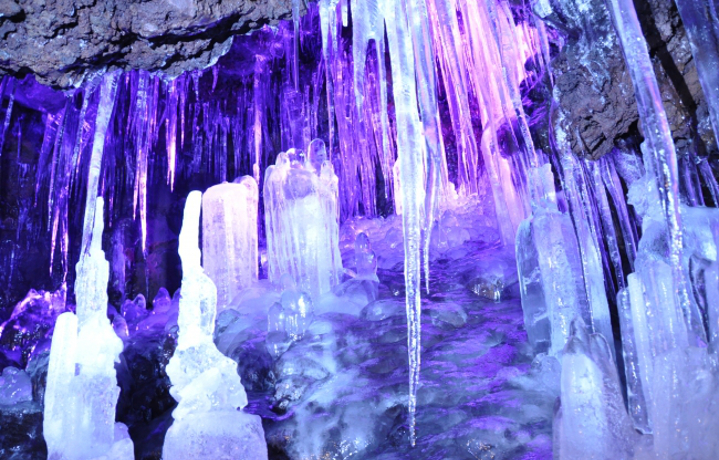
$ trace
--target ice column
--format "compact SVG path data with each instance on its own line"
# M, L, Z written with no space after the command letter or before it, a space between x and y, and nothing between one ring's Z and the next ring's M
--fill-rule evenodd
M202 210L203 239L202 243L203 265L207 274L217 287L218 307L222 309L228 305L242 289L249 287L258 277L258 240L257 221L259 193L256 181L250 176L245 176L232 183L223 183L209 188L203 196Z
M308 292L315 299L338 283L342 269L341 256L339 250L339 237L338 180L330 161L318 162L324 157L323 150L313 140L310 157L306 163L301 163L294 152L279 153L275 165L268 167L265 178L264 193L268 251L269 279L278 285L283 275L290 275L300 290ZM315 168L317 164L321 165L319 171Z
M101 247L103 228L103 198L97 198L91 242L86 252L82 253L77 268L75 287L77 302L77 315L67 311L58 317L52 341L44 403L43 434L47 443L49 460L87 460L99 458L122 459L134 459L132 443L123 424L115 422L115 408L120 391L117 386L114 365L123 349L123 343L115 333L106 315L109 266Z
M543 351L549 341L549 352L556 353L563 349L569 334L569 324L577 316L588 322L592 321L583 278L581 254L571 218L558 210L554 190L554 183L550 164L530 170L530 179L533 211L532 216L521 224L516 241L517 261L525 323L530 340L536 351ZM549 317L549 327L545 322Z
M174 422L166 434L163 450L163 460L201 460L205 459L230 460L258 460L267 459L267 450L260 417L240 411L247 403L247 397L237 372L237 364L219 351L213 342L213 332L215 327L217 291L213 282L205 273L200 263L199 236L200 210L202 198L200 191L190 192L187 199L179 242L179 252L182 262L183 273L178 321L179 333L176 351L165 369L172 383L171 394L179 403L173 414Z

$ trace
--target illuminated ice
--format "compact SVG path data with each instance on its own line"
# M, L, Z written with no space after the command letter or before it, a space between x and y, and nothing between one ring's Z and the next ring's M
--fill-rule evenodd
M559 460L592 459L596 460L614 458L620 459L641 458L635 456L635 452L639 447L640 435L636 432L624 407L619 379L608 343L601 334L589 334L582 320L578 319L571 322L571 330L562 358L561 389L561 407L555 421L554 429L555 443L555 458Z
M106 315L109 266L101 247L103 228L103 198L97 198L92 233L87 251L81 255L77 268L75 287L77 303L77 315L67 311L58 317L52 342L44 401L43 433L48 449L48 459L53 460L87 460L99 458L134 459L132 444L123 425L115 423L115 408L120 390L117 385L114 365L123 349L123 343L116 334Z
M200 212L202 195L198 190L190 193L186 201L179 248L183 272L178 321L179 333L176 350L165 370L172 383L170 394L179 402L173 413L174 423L167 432L163 448L163 459L168 460L198 460L202 459L253 460L267 459L267 450L260 418L242 411L247 404L247 397L237 371L237 363L222 354L213 343L213 333L215 328L217 293L214 283L205 273L201 265L201 253L199 247Z
M256 180L250 176L245 176L232 183L223 183L209 188L203 195L202 214L203 237L202 242L203 264L207 274L217 286L218 296L218 309L224 309L241 290L249 287L258 277L258 242L257 223L259 194Z
M303 164L295 152L279 153L275 163L266 170L264 192L269 272L269 280L279 285L282 275L289 274L300 289L309 293L313 298L317 298L338 283L343 268L339 251L339 220L337 177L330 162L324 160L318 172L314 166L323 155L316 152L317 146L313 145L309 161Z
M570 321L577 316L591 323L582 269L582 261L575 231L570 216L558 210L555 195L550 165L546 164L541 168L533 170L531 175L533 204L532 216L521 224L517 235L516 246L517 261L526 327L534 348L539 352L548 346L551 353L557 353L563 349L569 334ZM544 319L549 317L549 328Z

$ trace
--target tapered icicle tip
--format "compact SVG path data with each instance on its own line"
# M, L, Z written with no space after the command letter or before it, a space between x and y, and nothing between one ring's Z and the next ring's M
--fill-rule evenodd
M202 192L198 191L192 191L188 196L185 204L182 227L179 237L179 253L182 263L183 271L192 268L201 267L201 253L199 247L199 232L200 216L202 197Z

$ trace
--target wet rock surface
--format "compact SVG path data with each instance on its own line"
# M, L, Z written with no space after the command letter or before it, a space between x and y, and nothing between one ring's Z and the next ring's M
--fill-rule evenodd
M0 5L0 73L19 75L34 73L39 82L59 88L69 88L77 86L97 72L107 69L144 69L150 71L162 71L171 76L176 76L183 72L208 66L229 50L233 36L291 17L291 2L284 0L253 1L249 0L224 1L220 0L122 0L98 1L86 0L31 1L1 0Z

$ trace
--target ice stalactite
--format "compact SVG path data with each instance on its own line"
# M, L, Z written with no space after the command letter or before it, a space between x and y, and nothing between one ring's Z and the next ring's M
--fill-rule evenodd
M166 368L172 384L170 391L179 404L172 413L174 421L165 438L162 457L167 460L199 460L207 458L233 460L258 460L267 459L267 449L260 417L241 411L247 404L247 397L237 371L237 363L220 352L212 341L217 309L217 290L211 279L205 274L201 264L201 252L199 248L200 213L202 201L202 192L194 191L189 194L186 201L179 247L183 270L178 319L179 333L176 350Z
M95 219L93 203L98 195L99 186L106 134L108 129L110 118L114 109L118 75L116 74L108 74L104 78L101 84L99 105L97 111L95 123L95 130L89 166L83 231L82 252L86 251L92 238L93 226Z
M421 354L420 344L421 338L420 258L422 215L425 198L425 180L424 167L426 160L426 145L422 137L423 129L418 111L415 63L409 25L411 17L407 11L407 6L402 0L386 2L384 14L386 23L392 67L393 89L396 114L399 172L402 195L402 217L404 237L404 260L410 377L409 389L410 441L414 447L416 440L416 398L419 381Z
M127 433L127 429L122 423L115 423L115 408L120 390L117 384L115 366L123 349L123 343L115 333L106 315L108 301L106 291L109 274L109 267L101 247L102 235L104 227L103 199L98 197L95 209L91 243L77 265L75 288L77 303L77 315L67 311L58 317L52 341L44 403L43 435L48 446L49 458L53 460L87 460L102 458L125 460L134 458L133 444Z
M251 286L258 278L258 231L257 227L259 191L255 179L250 176L245 176L232 183L219 184L209 188L203 196L202 216L203 234L203 265L208 275L218 288L218 306L224 310L240 291Z
M642 121L645 140L643 151L644 155L644 164L650 179L657 182L656 197L661 204L663 219L668 232L670 255L669 260L672 268L676 304L682 310L687 322L693 343L705 341L705 335L697 307L691 298L690 289L682 260L684 245L683 241L678 186L677 158L656 78L649 55L646 43L633 5L622 0L609 0L607 4L623 49L625 60L633 81L639 114Z
M676 4L689 39L691 50L698 73L699 78L708 106L711 123L718 143L719 143L719 74L716 70L719 65L719 21L716 4L711 1L701 0L677 0Z

